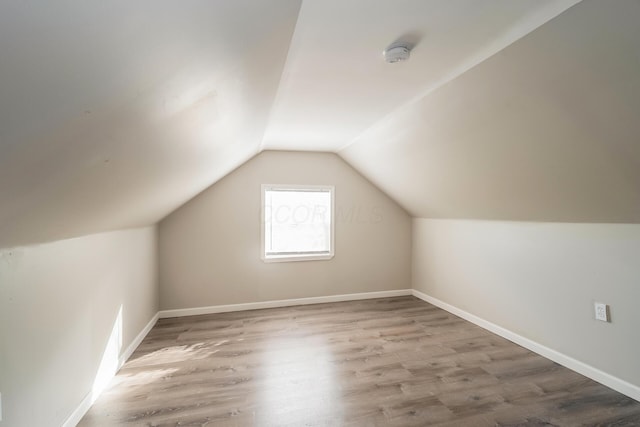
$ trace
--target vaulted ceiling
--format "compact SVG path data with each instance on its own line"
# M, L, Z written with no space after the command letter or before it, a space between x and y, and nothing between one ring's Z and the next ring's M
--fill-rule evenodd
M595 0L262 0L156 0L93 2L29 2L10 0L0 3L0 248L46 241L102 231L153 224L263 149L335 151L417 217L429 217L581 222L640 222L640 49L640 2L633 0L606 2ZM411 61L386 65L380 51L398 39L413 45Z
M640 1L603 2L585 0L465 73L429 94L399 109L367 131L341 152L342 156L416 216L424 217L538 221L640 223L640 20Z

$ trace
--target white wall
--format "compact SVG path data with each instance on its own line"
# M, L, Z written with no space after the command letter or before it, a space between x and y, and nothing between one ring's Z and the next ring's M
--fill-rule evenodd
M161 309L177 309L252 302L410 288L411 219L404 210L334 154L324 153L267 151L260 154L163 220L159 227L159 248ZM282 263L263 263L260 254L260 216L261 184L335 185L335 256L332 260Z
M413 288L596 368L636 386L640 386L640 309L640 224L572 224L413 219ZM594 321L593 301L611 304L612 323Z
M100 379L108 379L118 358L158 311L156 229L152 227L93 235L41 245L0 250L0 390L2 394L3 416L0 426L23 427L61 425L86 397L100 386Z

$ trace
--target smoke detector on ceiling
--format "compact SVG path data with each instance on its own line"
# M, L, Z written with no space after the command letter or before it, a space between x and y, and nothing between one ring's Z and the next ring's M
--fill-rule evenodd
M393 44L387 48L383 53L384 58L387 63L394 63L406 61L410 58L410 49L407 45L403 44Z

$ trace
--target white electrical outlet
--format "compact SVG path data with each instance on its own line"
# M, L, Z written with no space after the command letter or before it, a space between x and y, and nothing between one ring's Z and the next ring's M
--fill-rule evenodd
M595 313L595 319L600 321L609 322L610 322L609 311L609 307L608 305L603 303L596 302L594 303Z

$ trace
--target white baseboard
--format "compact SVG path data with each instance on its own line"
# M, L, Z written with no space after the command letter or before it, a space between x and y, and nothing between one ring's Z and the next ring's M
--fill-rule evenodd
M412 295L412 289L395 290L326 296L302 298L295 299L275 300L260 302L223 305L182 309L164 310L159 312L159 318L166 318L219 313L260 309L292 306L314 304L368 299L382 298Z
M62 425L62 427L76 427L82 418L89 410L93 403L93 399L92 392L89 392L68 418L65 421Z
M118 367L118 371L124 364L131 356L136 349L141 343L155 325L160 316L158 311L147 324L134 339L121 355L119 358Z
M127 360L133 353L156 323L157 322L159 313L156 313L147 324L122 353L119 358L116 373L117 373ZM75 427L97 399L98 399L99 394L95 395L93 392L89 392L63 424L62 427Z
M578 360L522 336L470 313L417 290L413 289L412 295L464 319L517 344L553 361L615 390L635 400L640 401L640 387L625 381Z

